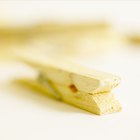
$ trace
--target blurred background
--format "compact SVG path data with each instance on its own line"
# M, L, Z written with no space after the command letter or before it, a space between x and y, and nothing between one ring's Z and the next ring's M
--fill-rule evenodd
M140 83L140 1L117 1L113 0L107 1L51 1L21 1L10 1L0 1L0 125L0 139L4 140L13 139L52 139L72 139L72 135L77 139L93 138L100 139L136 139L134 140L140 139L139 131L140 129L140 120L139 122L140 112L139 107L140 91L139 87ZM114 116L103 116L103 118L98 118L76 108L43 97L28 89L19 87L10 82L21 77L34 77L36 72L21 63L16 55L20 52L23 52L34 57L39 56L45 56L44 60L48 58L57 59L63 59L95 69L118 75L122 78L122 83L114 90L123 107L123 111ZM107 125L109 129L105 129Z

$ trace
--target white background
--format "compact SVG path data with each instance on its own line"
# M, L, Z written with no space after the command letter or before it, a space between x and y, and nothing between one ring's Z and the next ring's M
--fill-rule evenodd
M90 139L103 140L101 139L110 140L125 140L123 139L132 140L140 140L140 73L140 49L131 49L134 47L130 47L130 49L125 49L119 50L114 54L107 55L98 61L94 62L94 68L99 69L120 75L122 78L122 83L114 92L121 103L123 107L122 112L103 116L97 116L63 103L55 101L35 93L27 89L15 87L7 82L11 79L21 75L23 76L29 74L28 69L25 69L23 66L10 64L5 62L1 62L0 67L0 109L0 140L60 140L69 140L74 139L81 140ZM57 1L48 2L44 1L14 1L4 2L0 1L0 18L5 21L3 22L10 21L12 25L31 23L39 20L60 20L58 21L87 20L92 21L92 19L106 19L113 23L122 31L131 30L140 31L140 20L139 16L140 12L140 1L100 1L96 2L94 1L82 2L78 1L74 2L62 1L61 2Z

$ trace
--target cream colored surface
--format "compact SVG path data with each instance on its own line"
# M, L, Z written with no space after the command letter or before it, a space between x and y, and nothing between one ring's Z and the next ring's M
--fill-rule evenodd
M29 73L29 70L19 64L8 64L0 62L0 139L3 140L67 140L77 139L75 140L83 140L87 139L98 140L140 140L140 88L140 65L139 67L140 58L139 49L132 46L123 51L116 51L110 54L108 54L97 60L88 60L88 61L81 57L80 63L84 63L96 69L101 70L119 75L122 79L120 86L114 90L116 96L122 104L123 108L122 112L109 115L99 116L91 114L83 110L67 105L67 104L50 99L45 96L41 95L37 92L27 89L12 85L9 85L9 80L23 76L24 78L32 75L34 73ZM72 20L83 21L95 19L104 19L108 20L117 26L122 31L127 31L135 29L136 33L139 29L140 21L139 15L140 11L140 1L87 1L83 2L75 1L56 1L29 1L0 1L0 17L6 19L10 19L10 23L15 26L18 24L26 24L40 20L48 20L52 19L70 21Z

